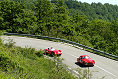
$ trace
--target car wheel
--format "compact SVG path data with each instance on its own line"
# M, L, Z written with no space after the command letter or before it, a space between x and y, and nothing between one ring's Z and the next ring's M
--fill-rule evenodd
M46 55L50 55L47 53L46 51Z
M58 54L58 56L61 56L61 54Z
M83 62L82 65L85 65L85 62Z
M54 56L55 55L54 52L51 52L51 56Z
M88 64L85 62L83 62L83 65L86 66Z

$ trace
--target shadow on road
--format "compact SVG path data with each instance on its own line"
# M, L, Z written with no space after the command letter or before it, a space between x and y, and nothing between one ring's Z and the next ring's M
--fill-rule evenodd
M75 62L75 64L83 68L86 67L84 65L78 62Z
M94 66L86 66L78 62L75 62L75 64L81 67L81 68L92 67Z

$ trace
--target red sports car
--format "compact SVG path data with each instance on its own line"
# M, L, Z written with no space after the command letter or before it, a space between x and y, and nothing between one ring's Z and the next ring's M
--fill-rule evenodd
M95 62L95 61L91 59L88 55L81 55L78 59L77 57L77 62L80 63L85 66L94 66Z
M45 48L45 53L51 55L51 56L58 55L56 56L61 56L62 52L61 50L57 50L52 48L48 49L50 48L46 49Z

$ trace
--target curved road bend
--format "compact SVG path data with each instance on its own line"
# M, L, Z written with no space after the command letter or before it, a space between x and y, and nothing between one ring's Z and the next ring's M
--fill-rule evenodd
M54 42L40 39L30 38L23 37L13 36L1 36L1 38L5 39L9 39L9 38L14 40L17 43L15 44L16 46L27 47L25 46L30 47L38 49L36 50L43 49L50 47L54 47L55 49L59 49L63 51L61 52L63 52L61 57L64 58L63 63L67 65L72 69L74 69L79 68L77 67L84 69L88 69L84 67L80 67L79 65L75 64L77 57L81 56L79 55L84 55L86 54L90 56L91 58L95 60L95 62L96 62L94 67L91 67L89 68L93 76L89 79L102 79L100 78L104 77L104 79L118 79L118 61L115 61L101 56L85 51L71 46L67 44L63 44L59 42Z

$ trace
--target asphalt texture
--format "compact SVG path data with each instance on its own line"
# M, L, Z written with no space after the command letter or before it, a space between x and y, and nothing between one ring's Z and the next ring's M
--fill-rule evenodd
M12 36L1 36L1 37L4 41L4 43L8 42L8 39L13 39L13 41L17 43L15 43L16 46L20 46L24 48L25 47L31 47L37 49L37 50L44 49L52 47L56 49L58 49L62 50L62 53L61 58L65 59L63 61L64 65L65 63L70 69L77 70L75 69L80 68L84 70L85 69L89 70L92 76L88 79L103 79L101 78L106 79L118 79L118 61L113 60L102 56L97 55L93 53L91 53L87 51L83 50L83 49L78 47L78 48L72 46L72 45L65 43L59 42L55 42L46 40L31 38L24 37ZM91 59L95 60L95 65L92 67L85 67L80 64L76 63L77 62L77 58L81 55L89 55Z

